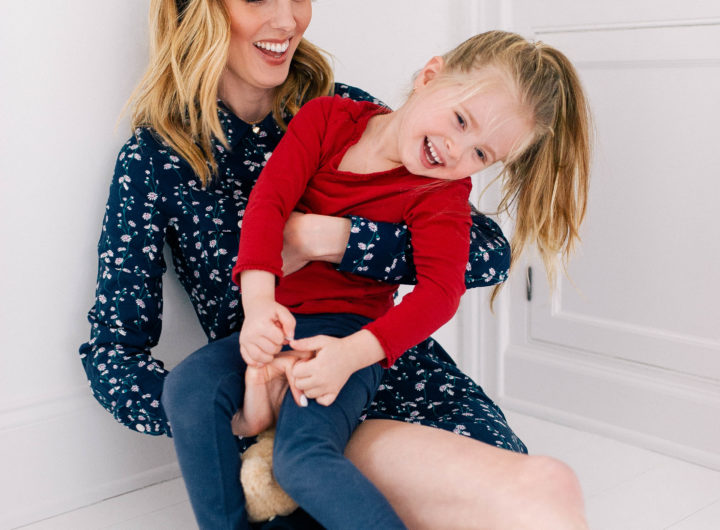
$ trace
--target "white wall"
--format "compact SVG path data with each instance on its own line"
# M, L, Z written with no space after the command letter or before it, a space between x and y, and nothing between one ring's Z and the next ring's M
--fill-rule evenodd
M141 436L118 425L90 396L76 348L89 335L85 314L92 302L96 271L95 247L115 156L129 134L126 120L115 126L119 113L146 63L146 0L0 1L0 272L0 528L5 528L63 511L179 474L169 439ZM485 2L434 0L355 1L321 0L315 3L315 18L308 36L337 55L338 79L361 86L394 106L401 102L412 75L433 55L445 51L471 33ZM173 277L165 286L166 306L163 337L155 353L171 367L205 340L191 308ZM450 350L458 339L452 327L443 337Z

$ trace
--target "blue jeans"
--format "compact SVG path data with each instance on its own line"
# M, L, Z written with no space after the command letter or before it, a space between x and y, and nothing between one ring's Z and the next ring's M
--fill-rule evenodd
M168 376L164 385L162 403L171 424L177 456L196 519L201 529L249 529L244 505L245 501L239 478L241 445L231 430L230 418L243 404L245 364L239 353L237 332L228 337L205 346L182 361ZM274 467L279 483L311 515L327 528L405 528L383 495L343 455L344 448L357 423L362 410L371 401L383 373L378 364L353 374L331 407L323 407L311 400L307 408L297 407L288 392L281 407L275 442ZM357 315L335 314L331 315L297 315L296 337L300 338L321 334L343 337L360 329L368 320Z

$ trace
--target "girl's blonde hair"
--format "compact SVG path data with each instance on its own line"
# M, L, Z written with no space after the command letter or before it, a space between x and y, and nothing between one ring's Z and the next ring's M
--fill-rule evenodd
M511 244L511 269L529 241L536 243L546 269L550 283L554 285L559 256L565 264L579 238L579 229L586 212L591 152L591 121L589 109L576 71L566 56L557 50L540 42L532 43L517 34L500 31L491 31L471 38L444 56L444 65L441 75L450 77L465 76L490 68L499 72L509 81L509 88L514 91L522 108L530 112L534 125L532 137L523 143L524 147L510 155L501 174L503 189L499 211L508 211L514 206L516 222ZM491 300L497 296L501 284L496 287Z
M126 105L132 109L131 127L149 127L187 162L205 187L217 172L217 165L213 154L212 141L216 140L229 147L218 117L217 93L219 81L227 62L230 37L230 21L223 0L150 0L150 60L146 72ZM294 54L287 79L275 91L273 102L273 117L282 128L286 127L286 118L295 114L301 105L310 99L331 93L333 85L333 75L330 65L317 47L303 39Z

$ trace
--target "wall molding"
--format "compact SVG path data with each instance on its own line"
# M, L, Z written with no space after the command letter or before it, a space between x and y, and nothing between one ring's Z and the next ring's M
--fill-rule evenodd
M76 413L81 409L90 408L97 405L86 383L66 392L61 392L41 398L13 403L0 409L0 432L20 428L63 416Z
M604 31L616 31L646 29L658 29L688 27L709 26L720 25L720 18L683 19L654 21L642 21L615 23L584 24L578 25L552 26L538 26L532 28L535 34L540 35L546 34L569 33Z
M132 475L100 485L91 485L67 495L60 495L47 499L40 500L30 509L4 509L0 519L0 528L15 528L35 522L80 508L109 498L136 490L155 484L180 477L181 474L177 463L172 463Z
M521 346L513 345L504 352L506 375L499 402L509 408L580 429L597 433L708 467L720 470L720 429L715 421L720 415L720 384L670 371L617 359L599 359L581 352L552 350L534 346ZM695 411L692 415L685 414L689 410Z
M14 528L98 502L108 498L180 476L171 440L167 438L140 435L120 425L94 400L86 386L82 385L65 393L36 400L16 403L0 411L0 467L3 471L0 500L0 528Z

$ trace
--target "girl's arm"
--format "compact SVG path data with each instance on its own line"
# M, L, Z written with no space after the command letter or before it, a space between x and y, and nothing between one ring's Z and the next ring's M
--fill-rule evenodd
M170 428L160 402L164 379L167 375L162 362L153 358L149 352L158 342L161 330L162 304L162 276L167 268L162 255L167 219L159 207L160 201L151 160L142 149L148 131L141 131L124 146L119 155L109 193L98 249L98 274L95 301L87 316L91 326L90 340L80 347L80 355L94 396L117 420L133 430L153 435L170 434Z
M291 313L283 306L275 301L275 277L272 273L262 270L245 269L240 274L240 282L242 294L242 300L245 317L239 337L240 351L244 361L250 366L261 368L266 364L272 362L275 355L279 353L284 343L294 336L295 320Z

